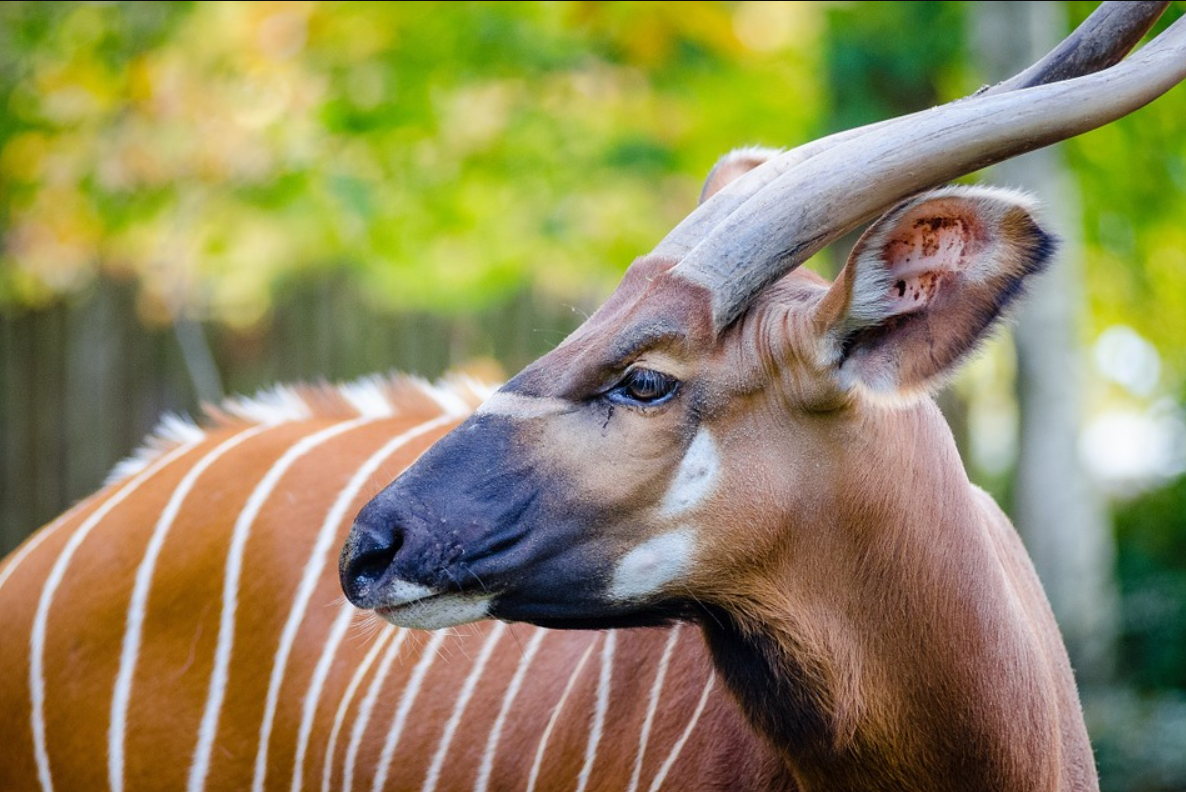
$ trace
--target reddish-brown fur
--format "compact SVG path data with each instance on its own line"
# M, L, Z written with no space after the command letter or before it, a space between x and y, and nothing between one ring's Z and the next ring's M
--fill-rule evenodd
M279 424L227 454L200 479L164 545L148 604L143 644L129 710L125 789L185 789L213 662L229 533L246 499L277 459L303 437L352 416L323 392L308 396L327 416ZM46 658L46 736L54 790L107 789L109 714L133 580L155 522L180 479L198 459L246 425L236 421L208 432L200 444L163 469L100 522L75 555L50 610ZM250 789L267 684L283 623L313 542L315 528L354 470L388 439L440 413L411 387L394 396L403 414L348 431L294 464L253 527L246 549L234 654L207 789ZM599 677L599 654L607 633L555 632L545 637L509 716L493 767L491 789L524 789L542 731L579 657L593 647L545 752L537 790L569 788L583 763ZM28 636L48 573L79 526L128 480L107 487L81 504L12 571L0 595L0 790L39 789L32 739ZM663 789L785 787L777 760L746 726L723 687L716 687ZM626 789L667 630L618 631L606 732L590 780L590 789ZM443 643L412 711L385 788L419 789L465 679L491 626L462 628ZM303 697L342 600L332 562L321 577L289 661L269 750L267 789L289 790ZM495 715L534 628L519 625L503 635L451 744L438 789L472 788ZM677 645L643 762L640 789L646 789L683 731L712 672L700 636L686 627ZM324 754L337 704L379 632L388 630L360 612L331 666L304 764L304 789L321 789ZM430 635L410 635L384 684L358 755L354 787L368 789L398 698ZM404 447L381 466L337 527L336 549L361 503L453 425L454 421ZM340 789L351 727L363 696L378 670L375 662L359 687L334 752L331 788Z
M946 425L924 391L967 354L1051 251L1022 199L995 192L945 191L896 208L866 234L836 284L796 272L762 293L736 323L716 333L707 290L682 278L660 257L636 261L613 298L570 338L506 386L503 411L468 421L364 511L371 550L378 531L409 531L393 541L392 564L425 523L437 548L418 561L424 581L399 579L393 591L479 585L496 617L545 604L545 624L576 607L570 627L692 619L701 629L682 628L638 777L640 787L707 788L1091 790L1097 782L1067 657L1035 574L1011 526L989 498L968 483ZM111 699L135 577L156 522L191 466L236 432L261 431L203 473L161 550L129 707L123 788L183 788L202 764L194 747L211 695L227 558L241 513L279 460L314 437L326 438L278 479L244 546L232 659L203 789L247 788L252 783L273 664L322 517L361 464L390 438L438 422L381 464L342 514L349 515L453 425L422 389L403 385L393 397L400 416L355 426L345 397L326 391L303 396L310 417L255 431L226 419L108 514L72 555L69 543L96 509L148 474L114 485L81 506L30 552L1 566L0 631L16 638L0 646L0 787L92 789L108 783ZM500 703L536 632L514 627L500 638L450 741L443 737L494 628L485 625L441 640L418 634L385 645L403 648L397 662L371 664L347 711L365 730L356 744L351 725L332 736L334 712L370 652L366 635L345 639L329 668L301 773L305 789L356 786L470 788L476 780ZM536 788L626 789L631 784L670 627L635 631L550 633L543 639L494 756L492 788L525 786L547 735ZM330 563L322 569L283 676L264 768L269 789L289 789L304 698L340 608ZM677 575L624 600L611 595L615 566L648 540L682 532L695 544ZM498 468L520 462L529 500L559 520L505 527L481 512L503 506L473 492L511 493ZM677 396L656 407L615 405L602 395L633 368L648 368L683 383ZM722 462L707 488L678 508L666 506L690 447L706 432ZM539 561L530 552L575 513L577 538L556 568L534 588L515 590ZM374 562L351 566L368 546L351 534L341 572L368 607L388 608L369 581ZM29 640L56 570L65 571L47 618L44 675L31 665ZM484 531L527 527L529 539L484 544ZM495 448L492 464L449 465ZM44 722L46 754L38 767L34 739ZM390 765L382 760L388 735L399 738ZM565 599L573 585L589 592L581 603ZM375 704L369 722L357 718L367 700ZM43 721L33 703L44 682Z
M394 544L387 565L418 587L453 580L459 597L474 589L462 570L478 570L494 616L547 623L602 626L676 617L695 620L704 632L718 672L753 726L804 790L945 789L1090 790L1098 785L1074 682L1058 630L1027 557L1007 519L966 477L948 428L925 391L975 346L1052 250L1050 240L1032 220L1027 199L997 191L945 190L895 209L869 231L835 285L798 271L762 293L739 320L717 336L711 322L710 294L674 273L671 261L650 257L636 261L613 297L563 344L506 385L503 408L469 421L362 512L358 531L415 537L421 521L461 524L457 558L417 561ZM531 544L489 544L488 535L507 531L492 503L467 495L488 490L486 465L452 466L494 448L530 462L525 474L547 502L517 519ZM689 560L674 576L623 602L612 594L616 571L637 548L672 535L692 536ZM696 439L708 434L721 459L719 478L702 498L673 517L663 503ZM680 381L676 395L657 406L615 404L602 394L640 367ZM380 587L354 575L357 546L348 543L342 575L367 607L386 607ZM934 248L922 269L893 252L923 225ZM940 281L924 300L902 303L892 285L904 276ZM573 602L566 592L584 586L585 597ZM548 405L552 413L521 409L529 404ZM959 256L933 256L945 245Z

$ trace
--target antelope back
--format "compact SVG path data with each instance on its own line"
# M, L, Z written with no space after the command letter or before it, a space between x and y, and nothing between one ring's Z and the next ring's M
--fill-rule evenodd
M525 625L489 624L433 634L391 627L343 601L332 563L355 511L373 494L467 415L484 389L461 382L438 389L408 379L327 389L278 390L260 399L233 403L207 428L171 421L140 456L121 468L118 479L33 536L0 566L0 788L29 790L558 788L580 777L588 788L638 789L724 787L722 751L746 759L741 784L761 788L777 782L778 764L749 730L713 675L700 635L693 629L554 634Z

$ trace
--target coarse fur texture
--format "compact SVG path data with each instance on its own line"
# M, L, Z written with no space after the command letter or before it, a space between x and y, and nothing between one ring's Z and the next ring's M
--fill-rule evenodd
M251 396L230 397L218 405L205 405L203 421L166 413L138 450L115 466L105 480L105 485L115 484L140 472L163 454L180 445L200 441L207 430L320 419L344 420L388 418L419 407L426 399L451 414L465 416L493 395L498 386L464 375L450 375L437 384L406 374L367 375L351 382L335 384L278 385Z
M0 790L269 789L437 789L564 788L583 778L587 789L786 789L794 785L769 748L747 728L736 705L714 679L706 648L694 630L553 633L525 625L486 624L432 635L395 627L342 602L332 560L353 516L367 499L478 405L486 386L454 378L435 386L394 376L341 386L302 386L213 410L201 427L171 419L149 445L143 464L41 530L0 566ZM437 590L408 583L388 592L412 603L404 618L427 627L484 616L483 598L442 598L428 607L415 602Z
M710 174L698 209L628 271L609 301L558 347L511 380L478 411L476 393L402 380L363 382L340 388L281 388L216 408L203 426L172 418L106 488L39 532L0 566L0 789L202 789L511 789L1096 790L1097 782L1068 659L1031 564L1006 517L964 474L949 431L927 392L982 340L1053 248L1023 196L938 185L990 163L1075 135L1132 111L1186 77L1186 22L1178 21L1131 59L1107 70L1151 24L1153 4L1130 4L1021 76L944 108L837 134L784 153L752 148L726 156ZM822 246L885 210L834 284L794 268ZM499 618L461 633L413 631L485 617ZM338 581L361 613L340 602L331 557L340 543Z
M935 386L988 335L989 328L1020 297L1027 279L1041 272L1054 254L1057 242L1036 223L1036 203L1026 194L993 188L958 186L937 190L903 203L866 232L858 243L831 296L820 308L820 321L832 325L821 347L822 363L838 367L846 386L860 385L879 394L904 394Z
M708 290L678 274L669 258L637 259L610 300L561 345L515 377L494 398L500 409L480 410L363 508L341 560L343 586L356 605L384 610L384 589L394 581L487 596L491 617L571 630L692 621L700 626L718 674L752 726L803 790L1096 789L1094 767L1071 670L1049 607L1016 534L998 508L967 481L949 430L927 392L978 345L1054 249L1028 197L1007 191L957 186L923 194L892 209L866 232L834 284L798 269L760 293L734 323L718 332ZM446 524L454 541L447 553L435 549L433 536ZM725 161L736 178L750 153Z

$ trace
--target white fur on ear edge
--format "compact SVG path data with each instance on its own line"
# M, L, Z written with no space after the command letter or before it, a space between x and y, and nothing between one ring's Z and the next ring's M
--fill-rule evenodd
M1031 196L1016 191L982 187L952 186L929 192L903 202L877 221L859 240L846 266L820 307L821 323L826 328L820 348L822 364L835 368L843 387L861 386L880 393L911 391L939 380L987 334L991 325L1022 291L1025 279L1041 270L1050 258L1056 242L1033 219L1038 206Z
M896 278L881 259L882 251L896 230L895 221L923 203L946 198L978 199L987 201L986 221L998 225L1005 214L1018 206L1032 216L1039 214L1039 206L1035 197L1026 192L1006 188L952 185L929 192L903 202L880 219L852 251L856 259L848 265L862 274L854 283L848 318L853 325L880 322L895 312L890 298ZM988 265L977 266L973 264L963 270L967 279L973 282L983 282L990 274Z

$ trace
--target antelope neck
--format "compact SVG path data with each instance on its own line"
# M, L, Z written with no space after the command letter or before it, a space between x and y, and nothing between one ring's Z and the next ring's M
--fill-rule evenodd
M894 448L857 468L863 473L843 482L847 496L830 501L841 506L810 533L820 541L799 543L786 555L793 559L753 586L755 595L706 609L701 623L717 668L753 726L777 750L804 790L1058 789L1065 746L1086 746L1086 735L1058 733L1059 710L1078 703L1060 647L1054 650L1039 637L1044 628L1058 633L1043 599L1034 600L1032 571L1008 523L965 478L950 434L931 401L900 415L913 425L914 448ZM787 532L804 532L804 525L787 525Z

